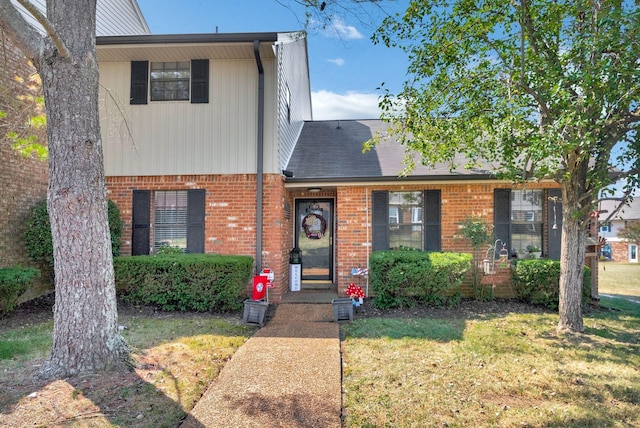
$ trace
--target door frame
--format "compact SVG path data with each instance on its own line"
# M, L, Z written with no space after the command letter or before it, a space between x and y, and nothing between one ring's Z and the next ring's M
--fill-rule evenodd
M329 263L328 275L326 277L322 276L302 276L301 281L325 281L334 283L335 274L335 198L329 197L319 197L317 198L309 197L294 198L294 215L295 217L293 226L294 228L294 247L299 248L300 227L301 215L300 217L299 203L309 202L314 201L320 203L329 203L329 221L327 225L327 229L330 230ZM304 257L303 259L303 272L304 270Z
M638 245L636 244L628 244L628 262L635 263L639 262L638 261ZM635 258L631 256L635 254Z

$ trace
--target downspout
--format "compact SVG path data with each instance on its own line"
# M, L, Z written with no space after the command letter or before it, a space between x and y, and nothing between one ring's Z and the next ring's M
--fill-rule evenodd
M257 180L256 198L256 274L260 273L262 269L262 241L263 235L262 231L263 227L263 174L264 168L263 164L264 156L264 79L264 70L260 54L260 41L255 39L253 43L258 73L258 95L257 152Z

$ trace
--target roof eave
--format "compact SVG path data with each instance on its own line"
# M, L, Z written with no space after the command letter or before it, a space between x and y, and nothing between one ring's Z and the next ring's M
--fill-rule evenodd
M476 181L486 180L497 181L505 181L496 178L493 174L476 174L474 175L441 175L419 176L409 176L405 177L395 176L374 176L352 177L303 177L299 178L293 177L287 177L285 180L286 183L294 184L315 183L352 183L371 182L375 183L388 182L400 183L405 182L445 181L467 181L471 180Z
M111 36L96 36L96 45L127 45L150 44L182 44L205 43L248 43L257 40L264 42L277 42L279 32L261 32L257 33L216 33L194 34L135 35Z

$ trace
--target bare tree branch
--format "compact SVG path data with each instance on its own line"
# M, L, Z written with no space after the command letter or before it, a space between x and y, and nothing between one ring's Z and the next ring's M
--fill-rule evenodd
M33 15L36 19L44 28L47 33L51 38L57 49L60 55L64 58L68 58L70 54L66 46L63 42L58 35L56 30L46 16L45 16L28 0L17 0L27 11Z
M28 23L9 0L0 0L0 24L24 53L37 65L38 64L43 42L43 36Z

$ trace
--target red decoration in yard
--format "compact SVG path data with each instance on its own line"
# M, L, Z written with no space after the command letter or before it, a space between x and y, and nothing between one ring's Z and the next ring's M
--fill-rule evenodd
M359 299L364 298L366 297L362 287L358 286L356 287L354 283L350 283L346 291L346 295L353 299Z

